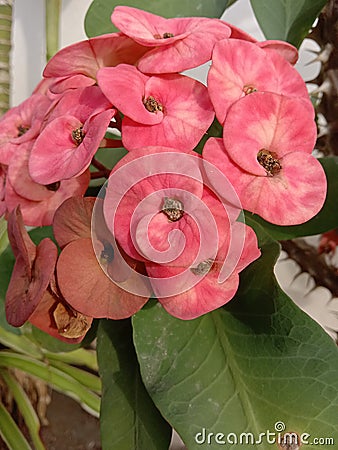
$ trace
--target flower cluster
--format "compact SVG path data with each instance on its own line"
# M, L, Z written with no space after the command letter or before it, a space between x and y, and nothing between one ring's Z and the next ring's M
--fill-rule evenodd
M242 31L218 19L198 18L164 18L134 8L117 6L111 20L121 32L95 37L60 50L47 64L43 78L30 98L4 115L0 121L0 213L8 218L9 237L16 260L6 300L7 320L18 327L27 320L60 339L82 340L93 318L105 317L116 319L129 317L141 308L151 295L155 295L169 313L182 319L192 319L223 305L233 298L239 285L239 272L260 256L255 232L241 221L241 207L277 225L302 224L318 213L326 198L326 179L321 164L311 155L316 137L315 114L304 83L294 66L298 56L295 47L280 41L258 42ZM30 239L23 225L38 226L52 225L56 243L46 238L36 247ZM181 72L211 61L206 85ZM129 152L109 168L97 159L98 149L115 162L116 149L123 147ZM98 197L84 197L91 181L101 179L103 187ZM222 136L210 135L211 126L217 122L222 126ZM208 137L201 154L194 150Z

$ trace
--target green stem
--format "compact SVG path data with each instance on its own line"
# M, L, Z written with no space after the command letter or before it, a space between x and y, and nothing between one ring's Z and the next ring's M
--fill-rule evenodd
M10 97L10 61L11 41L12 19L12 8L14 0L0 0L0 115L4 114L9 109Z
M59 26L61 6L61 0L45 0L45 8L46 14L45 18L46 30L46 57L47 61L58 51L59 47Z

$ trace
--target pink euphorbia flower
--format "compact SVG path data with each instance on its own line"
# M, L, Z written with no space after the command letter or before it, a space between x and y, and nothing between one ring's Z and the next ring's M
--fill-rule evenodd
M7 169L6 166L2 166L0 163L0 217L1 217L5 214L7 207L6 209L5 194L5 189L7 173Z
M266 175L266 170L257 159L259 150L265 149L275 153L280 158L293 151L312 153L316 140L317 132L313 109L308 108L308 103L298 99L272 93L266 93L254 92L234 104L230 109L223 127L223 138L226 149L233 161L243 169L253 174Z
M243 167L232 160L223 144L222 139L210 138L205 145L203 152L203 158L217 167L226 175L235 188L242 203L243 208L259 215L269 222L279 225L294 225L306 222L318 213L324 203L326 195L326 177L321 165L311 154L301 151L293 151L292 147L288 152L278 153L278 148L265 146L261 140L256 150L256 163L252 160L251 169ZM251 152L246 152L249 160Z
M202 83L182 75L172 74L157 76L147 76L138 71L135 67L122 64L113 68L103 68L98 73L98 82L103 92L107 97L125 116L122 121L122 142L128 150L150 145L161 145L190 150L196 146L214 119L214 113L206 87Z
M237 39L227 39L217 43L214 48L211 67L208 74L208 90L219 121L223 124L228 110L232 104L244 96L256 91L267 91L302 98L307 101L309 108L313 110L305 83L297 71L281 56L276 52L272 50L268 52L259 47L254 43Z
M138 60L148 49L129 38L118 33L113 33L95 37L73 44L62 49L53 56L46 66L43 74L47 79L54 78L49 87L52 93L59 94L67 90L82 87L93 85L96 83L96 73L102 67L106 67L115 66L122 63L131 64L135 64Z
M189 204L189 198L200 199L203 194L203 182L200 167L201 161L196 153L180 151L172 148L156 146L140 148L126 155L114 168L109 179L104 202L104 215L109 229L123 249L131 257L142 261L149 259L150 255L144 254L146 242L146 236L136 238L137 228L139 233L146 224L142 222L145 218L163 215L164 223L170 223L168 216L170 212L163 211L171 198L178 201L175 207L178 211L180 205ZM177 211L177 220L172 221L172 225L180 223L180 212ZM161 237L163 244L167 244L166 235ZM141 202L148 197L148 203ZM143 251L139 248L139 244L144 247ZM177 244L182 244L180 238ZM182 220L186 223L186 217ZM157 253L155 257L161 257Z
M51 100L44 95L36 93L32 95L18 106L12 108L3 115L0 120L0 163L7 165L9 164L13 156L19 151L20 151L18 146L26 142L31 141L36 138L40 131L42 123L51 104Z
M109 124L116 111L112 109L111 104L102 93L98 86L79 89L65 93L51 113L45 126L37 138L30 155L29 164L30 174L34 181L45 185L78 176L87 169L105 134Z
M57 273L58 285L63 296L72 307L86 315L97 318L102 317L114 319L121 319L129 317L138 311L146 302L150 295L150 291L144 289L145 296L133 295L112 281L115 277L115 272L119 270L114 261L115 259L113 241L108 230L105 226L92 242L91 225L92 212L95 199L74 197L61 205L54 218L53 226L58 242L63 248L57 263ZM100 250L100 264L92 246L95 245L96 251ZM129 264L136 268L137 262L127 258ZM86 274L85 280L82 274ZM106 273L103 269L104 265Z
M6 295L6 318L9 323L14 326L20 326L27 321L36 309L44 294L47 289L55 267L57 256L57 249L55 244L48 238L43 239L38 246L33 243L25 229L23 220L19 206L8 215L8 236L16 260L11 278Z
M28 171L28 164L30 153L30 143L20 145L21 151L11 163L8 170L8 174L5 187L5 200L6 206L9 211L13 210L18 205L20 205L25 224L32 226L42 226L51 224L55 211L62 202L73 195L83 195L87 189L90 179L90 175L88 170L78 177L45 185L34 182L31 178Z
M230 28L222 21L218 19L200 18L196 17L190 18L175 18L167 19L135 8L124 6L116 6L112 15L112 23L125 34L137 42L152 49L139 60L137 66L143 73L176 73L202 64L210 60L213 47L218 40L230 37Z
M241 223L232 224L232 234L231 239L235 240L238 239L237 232L242 233L244 226L245 240L244 245L237 263L226 280L220 283L219 279L222 267L225 261L230 242L230 227L223 228L223 233L227 236L227 240L217 253L216 257L212 257L201 261L193 267L189 268L190 276L196 277L197 283L191 289L185 290L182 284L182 290L179 294L167 297L167 287L180 280L180 274L185 269L178 267L147 263L146 266L156 295L164 308L173 316L186 320L193 319L207 313L224 305L233 298L238 288L239 282L239 272L260 256L260 250L258 249L256 236L253 230L249 227Z
M267 50L273 50L278 53L287 61L293 65L297 63L298 57L298 51L296 47L287 42L279 40L268 40L260 42L250 35L239 28L231 24L227 23L227 24L231 30L230 38L238 39L249 42L254 43L258 46Z

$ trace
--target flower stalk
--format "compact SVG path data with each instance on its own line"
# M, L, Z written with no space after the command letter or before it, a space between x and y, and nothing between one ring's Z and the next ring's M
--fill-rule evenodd
M10 103L10 63L11 41L12 19L12 11L14 0L0 0L0 116L9 109Z
M59 47L59 23L61 7L61 0L45 0L45 15L46 37L46 59L47 61L58 51Z

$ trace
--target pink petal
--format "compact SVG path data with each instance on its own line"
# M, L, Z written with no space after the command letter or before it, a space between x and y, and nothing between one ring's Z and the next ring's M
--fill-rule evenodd
M107 66L114 66L123 63L134 64L147 49L139 45L129 38L118 33L113 33L92 38L88 40L76 43L62 49L54 55L48 63L43 74L46 77L68 77L73 75L80 74L90 77L95 80L97 70L102 67Z
M168 73L179 72L202 64L210 59L213 46L217 40L229 37L231 29L222 21L217 19L197 18L178 18L168 19L134 8L122 6L116 6L112 15L112 21L122 32L144 45L156 48L146 53L139 63L140 70L146 73ZM167 33L171 33L174 37L162 37Z
M208 74L208 89L218 120L223 124L229 107L239 99L245 96L245 88L255 89L258 91L265 91L276 92L278 88L277 74L273 64L266 52L253 43L236 39L226 39L216 43L212 57L212 65Z
M170 268L157 265L146 264L148 273L152 277L158 277L158 282L152 281L154 291L162 305L169 313L175 317L185 320L190 320L203 315L222 306L232 299L238 289L239 279L237 272L233 273L224 283L218 283L218 269L212 268L208 274L198 281L198 275L192 275L196 277L197 283L193 288L184 291L184 283L182 286L182 292L174 296L163 298L161 296L162 286L166 280L171 283L177 282L175 276L180 270L172 267Z
M26 264L20 255L16 260L6 295L6 318L9 323L14 326L20 326L27 321L41 300L47 288L55 267L57 256L57 249L55 245L50 239L47 238L42 240L36 249L36 257L34 261L34 270L31 277L27 276Z
M86 197L74 196L62 203L56 211L53 220L53 232L58 245L62 248L70 242L77 239L84 238L91 238L91 224L93 207L96 200L96 197Z
M214 116L214 111L206 87L201 83L188 77L180 75L164 75L150 78L147 82L145 90L145 96L153 96L157 101L163 105L164 111L163 118L159 124L150 126L144 123L138 123L126 116L122 122L122 141L127 149L133 149L149 145L162 145L184 150L192 150L198 143L212 123Z
M258 46L266 50L273 50L276 52L292 65L295 65L298 59L298 52L297 48L287 42L278 40L266 40L268 41L258 42L257 43Z
M32 95L18 106L11 109L0 118L0 163L8 165L12 157L17 151L17 145L30 141L36 137L40 130L42 122L47 111L50 106L51 102L47 97L38 93Z
M82 124L91 116L98 113L111 109L111 104L110 102L98 86L89 86L87 87L78 87L77 89L64 93L51 112L48 117L48 123L61 116L65 116L70 115L76 117Z
M59 287L62 294L70 305L78 311L89 316L96 318L104 317L114 319L121 319L129 317L141 309L148 299L130 294L119 287L108 278L101 268L96 258L90 239L80 239L71 242L63 249L59 257L57 268L57 272ZM68 270L71 266L72 270Z
M28 142L20 145L17 152L16 157L12 159L8 169L8 179L17 194L30 200L37 201L41 201L49 198L53 195L53 191L49 190L45 185L34 182L31 177L28 170L28 165L32 143Z
M313 111L309 109L307 103L301 99L265 92L254 92L235 103L229 110L223 129L223 142L232 160L243 169L256 175L265 175L265 170L257 160L257 155L260 150L265 149L276 154L278 159L293 151L311 153L315 145L317 133L316 126L313 117Z
M145 98L145 85L149 77L145 76L134 67L124 64L115 67L103 68L99 71L97 76L99 85L106 97L125 115L138 122L150 125L156 124L162 121L163 113L160 111L153 113L147 110L143 102Z
M90 174L88 170L78 177L61 181L59 186L57 186L52 196L41 201L32 201L17 194L8 179L6 185L6 194L5 198L7 207L9 211L10 211L20 204L25 224L31 226L40 226L51 225L55 211L66 199L75 195L83 195L88 187L90 179Z
M251 227L245 225L245 242L243 250L236 269L237 272L240 272L246 268L247 266L260 257L261 253L258 247L257 237L254 231Z
M29 170L32 177L36 182L43 184L49 184L57 182L64 179L68 179L78 176L86 170L89 166L92 158L96 152L104 136L111 119L114 114L114 110L108 110L89 118L83 127L84 138L81 144L78 146L72 137L72 132L82 127L83 124L76 118L72 116L62 116L55 119L47 125L36 141L31 153L29 163Z
M231 161L225 150L220 139L209 139L206 144L202 156L215 165L227 175L238 193L244 208L263 217L267 221L280 225L296 225L306 222L318 213L323 206L326 196L326 180L325 173L321 165L313 156L303 152L292 152L281 158L281 170L276 176L256 176L243 170Z
M156 214L162 207L163 200L166 195L166 189L189 192L197 197L201 197L203 191L202 176L200 170L201 159L195 152L185 152L165 147L146 147L135 150L124 157L114 168L109 179L104 202L104 215L109 229L127 254L133 258L144 260L135 248L131 236L135 235L136 227L141 218L151 213ZM149 204L142 202L146 198Z
M301 76L293 66L285 60L286 59L277 52L277 51L264 48L265 51L268 55L276 69L276 75L278 83L278 88L275 93L278 93L291 96L300 97L306 101L310 110L311 110L314 115L314 109L305 83Z
M8 222L7 228L9 241L11 245L15 258L21 257L27 269L27 273L30 278L31 276L31 269L34 260L36 256L36 247L29 236L25 228L21 211L19 205L9 213L7 218Z
M71 89L77 89L92 86L96 83L96 80L81 74L75 74L77 75L72 75L68 77L60 77L53 79L45 79L50 81L49 86L49 91L53 94L60 95Z

